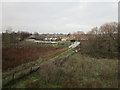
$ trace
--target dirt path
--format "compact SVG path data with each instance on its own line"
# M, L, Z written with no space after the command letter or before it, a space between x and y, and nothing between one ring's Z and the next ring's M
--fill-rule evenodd
M68 47L70 48L75 48L81 43L79 42L74 42L73 44Z

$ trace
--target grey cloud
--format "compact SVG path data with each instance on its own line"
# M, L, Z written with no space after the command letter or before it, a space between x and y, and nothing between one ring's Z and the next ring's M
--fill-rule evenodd
M23 30L33 32L48 33L64 33L73 32L77 30L85 31L85 32L89 31L92 27L97 26L99 26L107 22L117 21L117 3L115 2L93 2L87 2L81 3L83 2L75 3L77 2L72 3L68 2L25 2L17 3L14 2L10 3L3 3L3 25L6 26L12 26L14 30L18 31L19 30Z

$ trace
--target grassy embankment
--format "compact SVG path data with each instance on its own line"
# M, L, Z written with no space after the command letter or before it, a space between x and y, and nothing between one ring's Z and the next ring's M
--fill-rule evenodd
M117 88L118 86L118 79L117 75L118 71L118 60L116 59L99 59L93 58L86 56L79 54L81 53L76 53L65 60L65 62L59 65L58 64L54 64L50 62L49 62L45 64L36 72L20 80L16 83L14 83L14 85L7 86L9 87L16 88L58 88L56 87L63 88L67 87L72 88ZM66 52L63 54L61 55L67 55L67 53L69 53L73 50Z

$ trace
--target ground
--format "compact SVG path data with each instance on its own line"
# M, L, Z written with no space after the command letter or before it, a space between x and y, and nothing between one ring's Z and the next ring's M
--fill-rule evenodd
M42 58L48 58L58 54L68 49L69 41L68 43L52 44L41 44L23 41L24 42L21 42L17 44L12 44L8 46L5 47L5 45L2 49L2 71L5 72L14 68L22 64L37 60L37 59Z
M67 88L65 87L74 88L118 88L118 60L116 59L99 59L93 58L83 55L79 52L78 52L69 57L70 58L65 59L63 63L59 65L60 64L53 64L53 63L49 61L46 63L42 65L41 69L40 69L36 72L29 75L18 81L13 84L7 86L5 87L20 88L59 88ZM56 62L59 62L57 59Z

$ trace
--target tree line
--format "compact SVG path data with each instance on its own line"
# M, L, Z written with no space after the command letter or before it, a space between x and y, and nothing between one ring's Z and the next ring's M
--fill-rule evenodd
M22 41L31 35L31 34L32 33L19 31L17 32L6 30L6 32L2 33L2 42L3 46L6 46L7 44L7 46L11 44L15 44L20 42L21 41Z
M119 43L120 39L119 36L119 32L118 32L120 28L118 27L118 23L116 22L109 22L111 23L106 23L99 27L100 28L96 27L92 28L91 31L89 31L86 35L87 39L86 41L82 40L81 41L81 52L84 53L97 57L118 57L119 51L119 47L120 47Z

